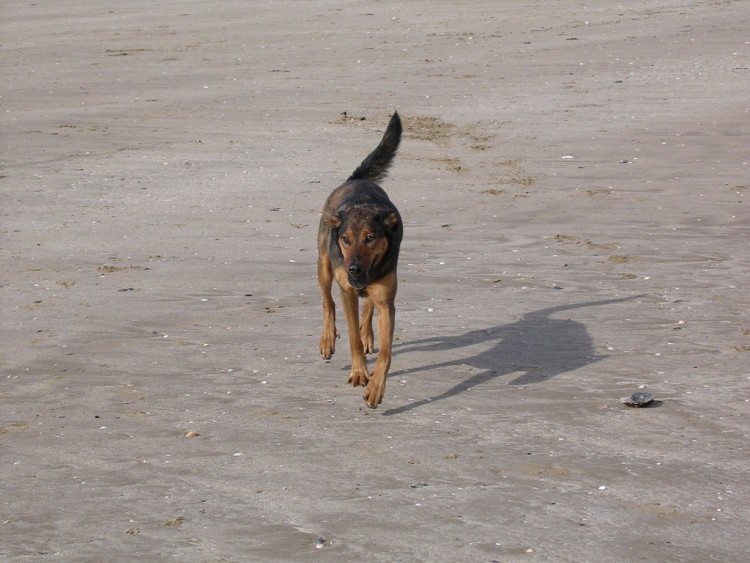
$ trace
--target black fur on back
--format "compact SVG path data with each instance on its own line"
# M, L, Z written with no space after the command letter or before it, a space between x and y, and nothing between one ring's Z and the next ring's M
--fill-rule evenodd
M398 149L402 132L402 124L399 116L396 111L391 118L383 137L379 144L362 162L351 175L347 180L356 180L361 179L376 182L385 177Z

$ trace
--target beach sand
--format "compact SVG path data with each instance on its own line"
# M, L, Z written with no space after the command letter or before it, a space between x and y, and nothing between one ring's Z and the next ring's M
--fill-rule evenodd
M741 561L750 553L750 367L749 269L750 12L743 1L526 2L332 1L36 1L2 3L1 221L0 558L7 561ZM372 411L346 382L350 359L342 313L338 351L328 363L319 358L321 304L315 274L317 224L323 201L377 144L394 109L403 117L405 131L397 161L383 184L404 218L393 362L383 405ZM651 392L658 402L650 408L630 408L619 401L637 391Z

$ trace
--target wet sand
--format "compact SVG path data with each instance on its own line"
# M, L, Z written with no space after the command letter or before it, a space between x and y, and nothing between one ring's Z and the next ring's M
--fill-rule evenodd
M443 2L177 2L43 2L2 4L1 224L0 558L4 560L109 561L741 561L750 550L749 456L750 371L748 161L750 130L750 15L745 2L599 2L594 5L479 1L460 8ZM315 275L315 237L322 203L375 145L394 109L403 117L406 136L385 187L404 218L394 359L383 405L372 411L346 382L349 364L345 330L332 361L318 358L321 306ZM649 409L628 408L619 399L637 391L651 392L660 402Z

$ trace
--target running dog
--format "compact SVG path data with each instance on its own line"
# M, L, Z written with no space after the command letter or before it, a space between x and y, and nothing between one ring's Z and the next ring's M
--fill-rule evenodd
M381 403L384 395L387 374L390 367L395 318L395 299L397 291L397 264L403 233L402 221L398 211L383 189L375 183L385 177L398 149L402 132L401 121L397 112L392 116L381 141L345 182L330 194L324 205L319 226L317 273L323 299L323 327L320 342L320 353L325 360L330 359L335 350L335 342L338 335L335 324L335 305L331 293L334 277L340 287L341 299L347 323L352 364L348 382L354 386L365 386L363 397L368 407L375 409ZM374 351L373 314L376 307L378 312L377 320L379 353L372 374L368 372L365 355ZM360 320L358 300L361 296L365 299Z

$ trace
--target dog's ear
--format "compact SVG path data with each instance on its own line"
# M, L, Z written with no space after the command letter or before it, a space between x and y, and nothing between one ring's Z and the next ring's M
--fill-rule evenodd
M399 218L397 214L393 212L386 214L380 219L384 227L392 232L396 231L399 225Z
M338 229L343 222L343 212L339 212L332 214L329 219L329 224L332 229Z

